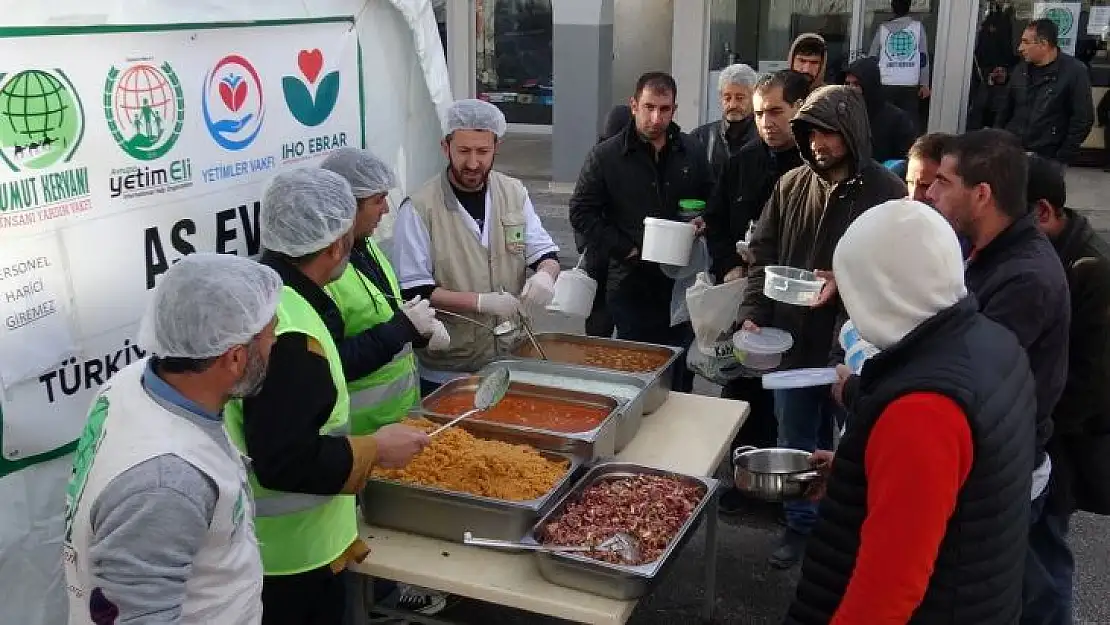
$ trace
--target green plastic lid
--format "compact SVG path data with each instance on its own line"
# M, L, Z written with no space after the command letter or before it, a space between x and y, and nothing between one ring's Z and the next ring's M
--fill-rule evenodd
M698 199L681 199L678 203L680 208L688 212L702 210L704 210L706 206L706 202Z

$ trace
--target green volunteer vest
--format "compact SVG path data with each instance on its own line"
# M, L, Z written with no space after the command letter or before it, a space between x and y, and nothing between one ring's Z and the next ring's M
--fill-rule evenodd
M351 430L354 435L371 434L382 426L402 420L408 411L419 402L420 397L415 356L409 344L389 363L360 379L348 383L351 407ZM356 335L391 319L393 315L389 300L372 282L352 265L348 265L341 277L326 288L341 312L347 337ZM401 296L399 286L391 265L378 247L371 239L367 239L367 247L387 278L390 288L389 296L399 301Z
M255 500L256 523L255 527L265 575L292 575L328 565L341 555L358 536L355 497L351 495L323 496L275 491L262 488L252 470L249 477ZM302 333L314 339L322 346L330 366L331 376L337 392L337 399L328 420L318 431L323 435L343 436L349 433L349 397L338 351L323 321L309 303L291 288L284 285L277 312L276 336L291 332ZM242 400L233 400L224 407L225 424L229 437L242 453L247 454L243 430Z

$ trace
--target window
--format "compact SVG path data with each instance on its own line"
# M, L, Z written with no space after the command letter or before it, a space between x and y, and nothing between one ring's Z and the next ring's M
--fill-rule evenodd
M501 109L510 123L545 125L551 125L553 116L553 28L551 0L477 0L476 5L476 97L491 102Z

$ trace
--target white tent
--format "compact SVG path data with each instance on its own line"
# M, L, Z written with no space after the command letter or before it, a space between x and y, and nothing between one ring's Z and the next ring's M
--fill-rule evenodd
M113 135L120 149L140 159L154 159L166 153L157 146L125 145L122 135L131 132L141 135L139 115L132 118L130 113L113 125L111 103L101 104L109 99L107 86L101 99L98 84L104 84L104 69L97 68L97 84L89 83L88 72L77 66L64 75L75 84L93 84L96 97L83 96L83 134L70 135L74 147L83 140L85 153L94 141L103 141L107 147L96 149L96 155L76 178L47 180L62 161L51 156L50 146L56 146L56 138L39 129L43 138L28 145L17 145L0 129L0 156L11 171L0 171L0 220L9 220L0 226L0 276L11 267L33 268L37 261L39 270L48 265L61 265L24 286L13 287L30 296L40 315L44 313L40 290L50 290L52 279L59 285L51 305L64 314L53 317L74 317L58 332L16 335L21 330L5 308L3 314L7 322L0 329L0 397L3 401L2 453L0 467L10 467L0 473L0 623L19 623L23 625L57 625L65 622L65 595L60 563L65 491L72 461L69 454L38 462L19 462L35 459L35 451L15 445L22 429L36 428L55 437L55 443L74 440L85 411L74 407L87 403L93 388L77 391L63 409L54 405L54 393L60 394L62 387L50 387L50 406L44 406L41 411L26 408L32 404L20 399L23 388L37 387L39 395L44 386L38 376L47 369L35 360L42 354L49 354L49 371L56 370L58 362L84 364L85 387L96 387L88 380L101 378L100 354L113 348L98 343L93 327L110 327L100 317L115 319L110 333L117 346L122 340L124 353L130 358L135 347L126 340L142 306L146 289L132 289L109 284L88 286L90 275L84 266L97 263L76 262L75 258L88 259L111 255L113 246L124 247L116 231L109 229L96 236L96 228L57 226L55 232L32 226L19 225L11 216L18 214L10 204L27 201L28 188L38 194L34 199L40 204L24 215L40 215L39 221L65 213L56 223L75 223L81 219L92 221L86 216L69 215L69 211L89 210L89 205L111 214L113 202L131 201L135 207L145 201L141 193L128 194L146 167L155 168L158 161L139 161L125 169L110 169L98 160L127 156L110 144ZM392 163L398 172L403 186L395 200L414 189L443 166L438 145L440 137L440 116L451 100L446 65L430 0L244 0L232 3L198 0L190 2L172 2L168 0L55 0L48 2L19 2L4 0L0 5L5 20L0 42L5 48L0 67L0 99L5 98L4 81L15 83L13 76L30 69L44 69L36 75L49 74L59 62L51 51L43 52L43 39L12 30L24 27L104 26L105 37L113 37L107 45L126 46L131 41L144 41L144 48L157 47L174 37L187 37L189 29L202 34L199 41L177 45L195 45L199 54L211 32L204 24L221 23L221 28L236 29L233 44L251 47L255 31L273 40L294 39L303 32L309 37L313 28L305 18L334 18L330 27L345 26L347 34L357 34L358 60L352 54L345 63L345 75L357 72L361 80L357 99L353 87L355 81L348 82L335 110L345 110L346 120L333 115L336 126L349 130L369 148ZM201 163L202 157L177 156L173 166L186 173L187 185L194 189L211 189L206 198L230 197L236 193L245 197L235 198L231 206L244 201L237 209L246 214L252 196L229 186L221 192L217 184L221 175L237 175L239 165L245 171L254 167L284 166L281 157L287 143L272 149L269 156L242 160L241 165ZM299 118L287 92L285 97L287 110L280 105L282 83L278 83L277 96L267 100L266 123L272 128L281 121L291 128L309 129L322 121ZM162 139L166 151L172 148L186 114L179 104L175 114L172 98L164 111L151 113L146 99L141 106L148 127L157 127L156 135L168 136L163 130L175 116L178 123L170 139ZM188 152L188 146L206 141L205 153L219 153L197 121L197 107L193 107L187 120L195 132L183 131L174 152ZM82 187L88 197L80 202L53 206L53 213L42 213L43 193L55 197L68 184ZM68 262L50 263L39 261L4 258L4 249L20 249L21 244L39 255L44 247L60 250L59 257L69 258ZM243 250L244 233L236 234L224 224L214 228L217 245L228 244L230 253L251 253L250 242ZM70 37L61 46L77 46L65 57L78 65L89 61L82 58L104 52L75 37ZM160 25L196 24L195 28L178 29L176 36L164 27L158 39L142 28L129 28L123 33L106 27L113 25L149 25L153 31ZM176 210L172 200L162 200L162 206L155 203L134 209L136 213L146 211L155 221L175 216L161 216ZM178 72L182 77L179 81L170 73L180 101L184 101L179 83L188 87L201 84L201 77L181 70L187 63L180 62ZM228 88L227 93L216 91L232 109L238 110L246 97ZM317 81L318 63L300 83L323 91L322 82ZM287 20L303 20L297 31L284 30L281 38L273 34ZM178 189L172 185L163 185L154 197L168 197ZM125 273L133 269L130 262L119 262L119 271ZM260 66L273 60L258 57L266 55L256 53L255 64ZM388 238L390 226L385 222L379 235ZM215 126L209 122L208 131L218 143ZM25 340L27 336L46 337L38 343ZM201 241L193 247L202 250L212 245ZM89 250L77 255L73 250L83 245ZM306 91L311 105L319 96ZM135 111L117 103L114 110ZM295 56L298 41L288 43ZM107 312L91 314L89 308L102 309ZM41 321L25 314L20 320ZM13 288L0 281L0 291ZM107 198L101 203L109 207L101 209L98 203L101 196ZM198 239L207 234L202 223ZM40 452L52 448L48 444L36 449ZM35 436L28 436L32 448L36 443ZM318 48L300 51L320 54ZM273 26L268 33L260 22ZM302 125L297 126L290 116L290 112ZM98 213L96 219L109 223L109 217L100 218ZM240 124L233 132L246 132ZM262 124L260 115L254 118L257 125ZM333 137L344 133L328 130ZM10 120L13 114L9 107L6 114ZM130 125L133 120L135 128L116 128ZM24 195L11 195L22 188ZM198 86L195 97L199 100L201 91ZM203 119L210 122L206 108ZM175 244L176 251L187 252ZM224 90L225 85L212 83ZM133 209L120 207L120 212ZM260 96L258 112L262 112ZM249 194L258 194L253 187ZM349 141L358 144L354 136ZM56 338L65 334L66 340ZM249 223L249 214L243 220ZM251 135L246 144L255 138Z

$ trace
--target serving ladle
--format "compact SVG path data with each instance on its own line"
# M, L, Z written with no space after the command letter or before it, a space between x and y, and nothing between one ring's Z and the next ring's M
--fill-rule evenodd
M500 402L506 394L510 385L510 370L506 367L498 367L481 378L474 394L474 408L463 413L430 433L429 438L437 435L467 418L491 408Z
M632 535L625 532L618 532L594 546L568 546L546 545L512 541L476 538L469 531L464 533L464 543L469 545L504 549L538 551L558 553L572 553L601 552L616 553L627 564L634 564L639 562L642 553L640 541Z

